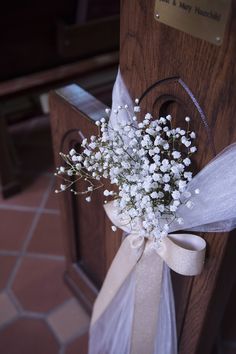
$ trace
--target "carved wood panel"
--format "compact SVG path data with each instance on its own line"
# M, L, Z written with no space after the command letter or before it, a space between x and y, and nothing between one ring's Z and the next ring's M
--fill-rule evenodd
M118 231L115 236L112 231L110 223L103 210L103 193L99 190L93 193L92 202L88 205L84 198L75 196L69 192L58 195L60 200L62 223L67 262L66 279L84 303L89 312L111 262L119 245L121 238ZM77 151L82 138L97 134L97 128L94 122L103 116L106 106L78 86L76 85L70 85L51 94L50 100L51 112L51 122L53 134L53 138L55 161L56 166L60 166L63 162L59 155L59 151L68 152L72 148L77 146ZM81 189L84 188L80 185L76 186Z

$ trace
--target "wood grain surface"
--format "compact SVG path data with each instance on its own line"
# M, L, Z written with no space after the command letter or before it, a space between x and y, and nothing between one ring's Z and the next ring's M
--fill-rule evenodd
M154 21L154 0L121 0L120 69L132 97L138 97L151 85L158 80L170 77L180 77L192 92L206 115L214 144L217 153L236 140L235 112L236 108L235 92L236 74L235 64L236 50L236 42L234 36L236 32L236 3L232 2L231 13L224 38L223 44L219 47ZM173 280L176 302L176 311L179 347L179 354L210 354L235 277L236 256L234 252L236 244L236 233L229 234L208 234L202 235L207 242L207 257L203 273L196 277L185 277L173 274ZM68 258L67 276L69 280L89 305L95 300L96 292L119 245L121 236L111 234L109 222L104 218L104 214L101 210L101 197L98 195L90 209L81 202L66 199L62 200L62 207L64 218L65 232L68 239L66 243ZM175 119L176 124L183 125L185 115L192 117L192 127L197 133L198 151L194 165L195 171L201 170L214 156L205 127L191 98L176 80L171 80L155 88L147 95L142 103L142 111L150 111L156 115L171 113ZM93 120L97 118L94 113L104 109L100 103L83 93L80 99L76 87L52 94L51 99L53 133L55 153L60 150L62 137L68 134L68 139L64 139L63 147L69 146L74 138L71 130L80 130L90 135L94 132ZM77 215L87 216L89 221L86 226ZM227 187L227 179L221 182ZM98 224L96 217L101 218Z
M85 201L83 197L76 197L70 192L60 194L61 210L62 222L67 262L66 280L67 280L82 300L90 312L95 299L103 281L106 273L120 243L121 239L118 232L114 235L109 221L105 214L103 207L103 192L99 190L93 193L93 197L90 205ZM106 106L78 86L74 84L58 90L50 94L51 120L55 160L55 164L59 167L62 163L59 154L60 151L67 152L74 147L78 149L82 138L97 134L98 129L94 122L104 116ZM77 188L84 189L81 184Z
M154 1L141 0L137 1L127 0L121 0L121 7L120 68L126 84L133 98L138 97L152 84L158 80L174 76L180 77L191 90L206 114L213 138L214 144L217 152L236 140L235 112L236 108L235 90L236 76L235 62L236 52L235 34L236 30L236 3L232 2L231 12L222 46L219 47L196 38L160 23L154 19ZM235 276L231 269L235 266L235 256L228 257L226 262L225 254L231 248L228 234L204 234L208 247L208 255L204 271L200 276L188 279L180 276L174 276L179 344L179 354L206 354L210 353L233 280ZM152 112L157 115L161 112L172 113L176 118L176 124L183 124L186 113L192 118L193 128L197 133L199 150L195 162L195 169L200 170L213 156L204 126L199 118L199 114L188 95L179 84L171 82L162 85L151 92L143 103L143 110ZM221 182L227 186L227 180Z

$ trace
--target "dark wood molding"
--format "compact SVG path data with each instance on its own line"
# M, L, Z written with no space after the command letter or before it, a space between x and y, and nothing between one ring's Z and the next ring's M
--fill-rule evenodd
M80 77L94 71L100 70L107 67L117 65L118 59L118 52L112 52L100 55L99 55L86 59L78 61L74 63L63 65L52 69L13 79L6 81L0 82L0 99L5 99L8 97L18 94L24 94L32 90L36 90L45 91L45 89L51 89L54 87L61 86L66 83L74 81Z

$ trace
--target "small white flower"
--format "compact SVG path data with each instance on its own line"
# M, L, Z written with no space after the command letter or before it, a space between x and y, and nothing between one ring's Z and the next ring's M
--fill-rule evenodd
M85 147L88 141L86 137L85 139L82 140L81 146L84 147Z
M74 163L75 162L78 161L78 156L77 155L73 155L71 159Z
M113 232L117 231L117 227L113 225L112 224L111 228Z
M152 119L152 115L149 113L148 113L145 115L145 119L149 120Z
M188 147L191 145L191 141L187 140L185 140L184 144L187 148Z
M168 183L170 180L170 176L168 174L164 174L163 179L162 177L163 182Z
M184 222L183 218L177 218L177 223L180 225L182 225Z
M170 191L170 185L169 184L165 184L164 187L164 191Z
M191 153L193 153L197 151L197 148L195 147L191 147L190 150Z
M170 205L170 210L171 212L175 212L177 209L178 208L174 205Z
M75 154L76 154L76 150L75 149L71 149L69 153L71 157L72 156Z
M59 170L62 174L63 173L65 172L65 167L61 166Z
M77 170L80 170L82 166L81 163L77 163L75 166Z
M97 121L94 123L98 126L100 126L101 125L100 121Z
M140 112L140 110L141 110L139 106L134 106L134 112Z
M158 206L158 209L160 212L164 212L165 208L163 204L162 204Z
M154 199L158 198L158 196L157 192L152 192L151 195L150 195L152 199Z
M66 189L66 185L62 184L60 184L60 189L63 191L67 190Z
M154 173L152 177L154 181L156 181L157 182L161 180L161 175L156 173Z
M91 197L89 196L84 199L88 202L91 202Z
M189 158L185 158L183 161L183 163L186 165L184 166L189 166L191 164L191 160Z
M188 181L191 181L192 179L192 173L190 172L184 172L184 177L187 178Z
M179 180L178 183L179 189L181 192L185 189L186 185L186 181L182 180Z
M173 191L171 195L172 195L173 199L177 199L176 200L180 199L180 192L176 190L174 191Z
M190 122L190 117L186 117L185 120L186 122Z
M174 151L173 150L172 155L175 159L179 159L181 156L180 152Z
M167 143L166 142L163 146L164 150L168 150L169 148L169 144Z
M162 116L159 120L160 123L162 124L166 124L166 119L163 117Z
M91 150L87 149L85 149L84 152L85 155L90 156L91 154Z
M96 153L95 156L96 160L100 160L102 157L101 152L100 151Z
M195 132L191 132L190 136L193 140L194 138L195 140L196 136Z
M180 201L178 200L174 200L173 203L173 205L178 207L180 205Z
M96 144L97 143L93 142L89 144L89 146L91 149L95 149L96 148Z
M156 147L153 149L154 153L159 154L160 152L160 148L158 147Z

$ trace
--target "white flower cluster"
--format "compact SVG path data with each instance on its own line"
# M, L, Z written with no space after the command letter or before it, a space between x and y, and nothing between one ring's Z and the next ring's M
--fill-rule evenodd
M180 224L184 223L182 219L176 217L176 212L179 206L184 203L188 208L192 208L193 204L190 199L191 195L186 190L187 183L192 179L192 173L188 170L191 163L190 157L197 150L193 143L196 134L190 131L190 117L185 117L186 129L172 127L172 118L170 115L155 120L148 112L141 123L137 123L137 117L133 116L133 122L120 124L116 129L112 129L104 117L96 123L100 131L98 136L91 136L89 140L85 138L82 143L83 152L77 153L73 148L68 155L61 154L68 166L58 168L57 174L64 176L76 176L76 181L82 178L88 183L87 190L80 192L70 189L76 194L86 194L86 200L90 202L93 191L103 186L102 180L107 178L114 189L104 191L104 196L114 200L120 212L128 215L131 224L141 220L144 234L159 240L167 235L170 223L175 220ZM66 183L61 185L60 190L62 191L72 186L73 182L67 178ZM128 110L128 106L120 107L113 112L118 115L121 110ZM138 114L141 110L137 104L134 108L134 114ZM194 192L199 194L199 189Z

